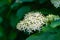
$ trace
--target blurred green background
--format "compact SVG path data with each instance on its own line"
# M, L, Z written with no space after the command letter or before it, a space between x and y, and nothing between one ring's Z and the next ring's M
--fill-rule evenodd
M56 28L52 28L50 29L50 28L45 28L44 33L42 32L41 35L39 33L33 34L33 35L32 34L29 35L29 34L22 32L16 29L16 24L25 17L24 16L27 13L32 11L41 11L44 15L48 15L48 14L55 14L55 15L59 15L60 16L60 8L55 8L51 3L50 0L0 0L0 40L60 40L60 29L59 28L60 28L60 26ZM52 25L54 24L55 26L56 24L54 24L54 23L56 23L55 21ZM60 22L59 20L58 22ZM32 35L31 37L30 35ZM52 31L50 32L50 31ZM60 24L59 25L60 25ZM48 31L47 31L48 30ZM30 37L29 36L30 36ZM28 37L29 37L29 38Z

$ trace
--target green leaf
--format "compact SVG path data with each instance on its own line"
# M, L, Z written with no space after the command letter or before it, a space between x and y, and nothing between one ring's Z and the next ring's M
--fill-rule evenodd
M17 12L16 16L20 19L22 19L25 14L31 10L29 6L24 6L20 8Z
M44 32L46 33L37 33L32 35L25 40L54 40L55 34L52 34L48 32Z
M11 5L11 9L15 9L19 7L20 5L21 4L15 2Z
M42 29L43 32L46 32L51 30L51 27L47 26L43 26Z
M60 40L60 30L56 35L56 36L55 40Z
M53 21L50 25L52 28L57 28L55 27L60 26L60 19L58 20Z

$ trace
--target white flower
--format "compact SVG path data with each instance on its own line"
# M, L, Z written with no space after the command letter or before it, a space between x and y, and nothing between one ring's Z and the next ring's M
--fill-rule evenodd
M45 20L46 18L40 13L42 12L31 12L27 14L26 14L24 18L24 20L20 21L17 25L17 29L21 31L26 31L30 33L32 33L32 32L37 30L40 31L41 27L45 24Z
M50 14L46 16L47 20L48 21L52 21L60 19L60 17L57 15Z
M51 2L56 8L60 7L60 0L51 0Z

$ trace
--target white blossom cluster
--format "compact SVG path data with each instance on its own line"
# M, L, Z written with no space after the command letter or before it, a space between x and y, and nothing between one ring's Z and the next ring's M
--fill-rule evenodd
M51 2L56 8L60 7L60 0L51 0Z
M45 24L45 20L46 18L40 13L42 12L31 12L27 14L26 14L23 20L18 23L17 25L17 29L21 31L25 31L24 32L26 31L30 33L32 33L32 32L37 30L40 31L42 26Z
M50 14L46 16L47 21L52 21L60 19L60 17L57 15Z

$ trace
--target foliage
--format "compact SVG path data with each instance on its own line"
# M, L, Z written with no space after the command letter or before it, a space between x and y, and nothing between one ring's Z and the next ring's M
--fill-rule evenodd
M44 25L42 28L41 32L39 32L37 31L31 34L29 34L26 32L20 31L16 29L16 26L19 21L24 19L25 14L27 14L27 13L32 11L36 11L43 12L41 13L45 15L45 16L49 14L59 15L60 17L60 8L59 7L55 8L51 2L50 0L0 0L0 40L60 40L60 19L58 20L53 21L47 25ZM54 2L54 1L53 0L53 2ZM54 5L55 5L55 4L54 3ZM59 5L60 5L60 4L59 3Z

